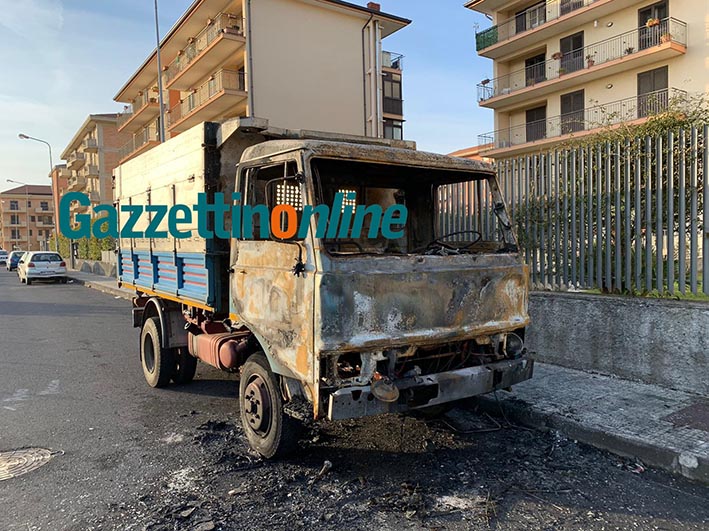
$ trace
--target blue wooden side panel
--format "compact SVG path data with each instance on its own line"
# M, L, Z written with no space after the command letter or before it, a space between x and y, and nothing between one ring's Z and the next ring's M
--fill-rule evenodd
M208 255L199 253L186 253L154 252L140 250L120 249L118 257L118 274L120 283L146 289L161 295L166 295L183 300L186 304L197 303L214 308L217 303L217 283L215 263Z

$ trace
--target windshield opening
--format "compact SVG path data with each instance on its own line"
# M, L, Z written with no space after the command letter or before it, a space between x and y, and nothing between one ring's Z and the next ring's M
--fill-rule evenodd
M398 234L396 238L387 238L380 231L375 234L369 230L382 221L374 215L363 216L358 226L356 214L348 230L334 229L322 240L328 253L336 255L436 254L440 255L500 252L514 243L508 220L498 230L496 221L507 216L493 176L488 174L331 159L315 159L312 165L319 203L333 207L338 193L345 198L342 210L379 206L383 212L396 205L404 205L408 213L406 224L393 226ZM478 187L482 200L476 200ZM351 229L361 227L360 235Z

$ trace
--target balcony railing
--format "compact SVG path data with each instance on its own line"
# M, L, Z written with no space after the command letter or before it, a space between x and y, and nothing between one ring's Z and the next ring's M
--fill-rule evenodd
M201 85L168 112L167 121L168 127L171 127L195 110L204 105L210 100L225 90L246 91L246 86L245 73L242 71L235 71L222 69Z
M99 169L97 165L93 164L87 164L85 168L85 175L88 177L98 177L99 175Z
M85 162L85 154L82 152L78 152L74 151L69 157L67 161L67 166L70 168L78 168L82 166Z
M400 54L392 52L386 51L382 51L382 67L389 68L399 70L403 70L403 62L404 56Z
M221 13L214 18L196 37L192 38L187 47L180 51L175 59L166 67L164 75L164 83L168 84L184 70L213 42L223 34L227 33L235 35L244 36L245 20L241 17L225 13Z
M85 152L93 152L97 151L98 147L98 144L97 139L93 138L88 138L83 141L82 145Z
M686 96L686 92L675 89L662 90L572 112L538 121L532 122L478 136L478 144L492 144L494 149L503 149L527 143L600 128L636 120L665 112L670 108L672 102Z
M140 131L132 135L130 140L119 150L119 159L121 160L125 159L149 142L155 142L159 141L159 131L156 121Z
M537 5L529 8L513 17L485 30L476 33L476 48L478 52L496 44L503 42L527 31L534 29L579 9L594 3L599 0L549 0L543 5Z
M398 115L403 115L403 100L394 98L383 97L383 112L386 113Z
M118 114L117 123L118 128L120 128L133 117L134 113L138 112L143 108L150 103L158 103L158 93L153 93L150 89L142 90L137 97L133 100L131 104L126 106L123 112Z
M482 102L495 97L507 95L542 82L560 78L564 75L587 68L592 68L668 42L676 43L686 47L687 40L687 23L671 18L663 19L657 26L640 28L564 54L558 53L556 57L523 69L518 70L491 80L485 80L478 85L478 99Z

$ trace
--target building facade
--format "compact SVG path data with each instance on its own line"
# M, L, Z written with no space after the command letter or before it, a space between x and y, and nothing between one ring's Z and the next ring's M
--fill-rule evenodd
M41 185L24 185L0 193L0 248L7 250L49 250L49 242L54 226L54 211L51 186Z
M71 171L66 166L66 164L62 164L58 165L55 165L50 175L52 194L52 201L54 212L59 216L59 203L62 195L66 192L71 175Z
M67 173L65 185L56 187L59 198L67 192L81 192L86 194L90 199L92 206L103 203L112 204L113 200L112 181L112 172L119 162L121 147L128 138L127 134L118 131L118 116L114 113L89 115L62 153L61 158L66 161L65 169ZM90 211L88 206L81 206L75 203L72 207L72 218L74 213Z
M478 84L478 99L480 106L494 110L495 131L479 136L479 145L492 144L483 154L496 159L503 159L552 147L565 139L587 135L607 126L642 122L652 115L666 111L674 99L686 99L687 94L705 94L709 88L706 61L705 27L709 11L706 3L687 0L637 1L627 0L473 0L466 3L467 8L483 13L492 19L492 26L476 34L477 53L493 61L493 75Z
M268 119L272 126L373 136L399 138L403 136L402 57L382 50L382 39L409 24L409 20L382 12L379 5L371 2L365 7L338 0L196 0L164 38L160 47L161 77L163 93L165 138L170 138L203 121L221 121L235 117L255 117ZM113 98L126 105L118 120L118 130L129 137L119 153L122 163L159 143L161 126L157 52L153 52Z

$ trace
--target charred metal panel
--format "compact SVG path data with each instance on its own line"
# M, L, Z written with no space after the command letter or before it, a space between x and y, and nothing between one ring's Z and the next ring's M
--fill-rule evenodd
M378 349L399 346L436 344L518 329L528 325L527 298L528 275L526 267L518 262L516 255L421 256L349 258L343 261L331 259L325 272L317 276L316 283L319 305L316 321L316 350L320 352L340 352Z

